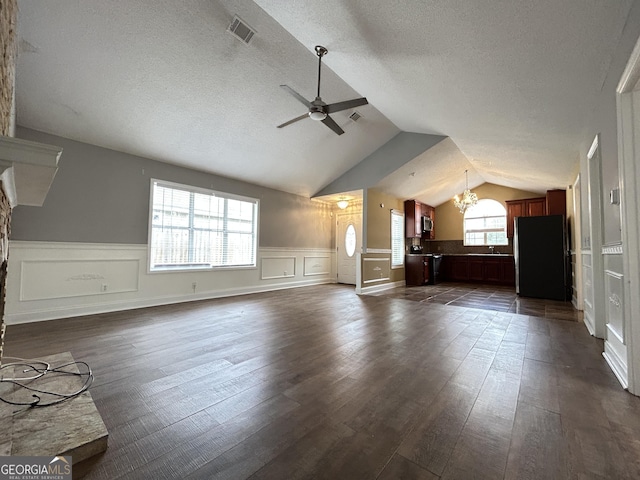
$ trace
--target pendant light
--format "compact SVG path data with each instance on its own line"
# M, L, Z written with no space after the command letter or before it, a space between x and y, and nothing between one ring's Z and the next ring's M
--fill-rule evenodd
M465 170L466 186L461 199L460 199L457 194L454 198L454 204L456 208L458 208L461 214L464 214L467 209L474 206L478 203L478 198L476 194L471 192L468 187L468 170Z

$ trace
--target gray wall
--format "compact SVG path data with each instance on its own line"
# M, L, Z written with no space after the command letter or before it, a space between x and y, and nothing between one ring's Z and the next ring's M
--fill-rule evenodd
M251 184L119 152L20 127L16 131L16 137L63 147L59 169L43 207L17 206L13 213L11 239L29 241L147 244L150 182L153 178L247 196L260 199L260 219L259 242L262 247L332 248L334 243L330 208L306 198Z
M405 132L401 132L348 171L313 195L318 196L363 189L371 187L406 163L410 161L446 138L445 136Z
M621 242L621 229L620 206L609 204L609 193L611 189L619 187L616 90L622 74L640 34L640 0L635 0L632 6L617 49L613 54L610 67L599 97L599 101L588 124L583 141L581 154L586 157L589 148L596 134L600 133L600 148L602 159L603 201L604 245ZM585 182L587 178L583 178L582 191L583 195L587 193ZM598 75L599 71L592 74Z

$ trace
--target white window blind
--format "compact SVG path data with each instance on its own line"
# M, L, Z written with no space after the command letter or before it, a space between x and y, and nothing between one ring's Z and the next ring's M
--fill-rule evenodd
M150 217L150 270L182 269L245 266L252 266L256 265L258 200L192 187L153 180L152 184Z
M508 241L506 235L506 209L500 202L490 199L482 199L473 207L465 211L464 218L464 245L468 246L479 245L477 246L492 245L507 245Z
M391 210L391 235L392 267L399 267L404 265L404 235L405 231L404 222L404 213L396 210Z

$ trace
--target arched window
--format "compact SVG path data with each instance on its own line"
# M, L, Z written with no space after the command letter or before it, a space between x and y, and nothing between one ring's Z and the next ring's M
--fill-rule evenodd
M473 207L465 211L464 218L464 246L503 245L508 245L506 233L506 209L500 202L490 199L482 199Z

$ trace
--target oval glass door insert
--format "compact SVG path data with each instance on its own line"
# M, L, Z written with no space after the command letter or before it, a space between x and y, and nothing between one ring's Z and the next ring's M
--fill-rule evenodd
M353 224L349 224L346 230L345 235L345 247L346 253L348 257L352 257L354 255L356 248L356 232L355 228Z

